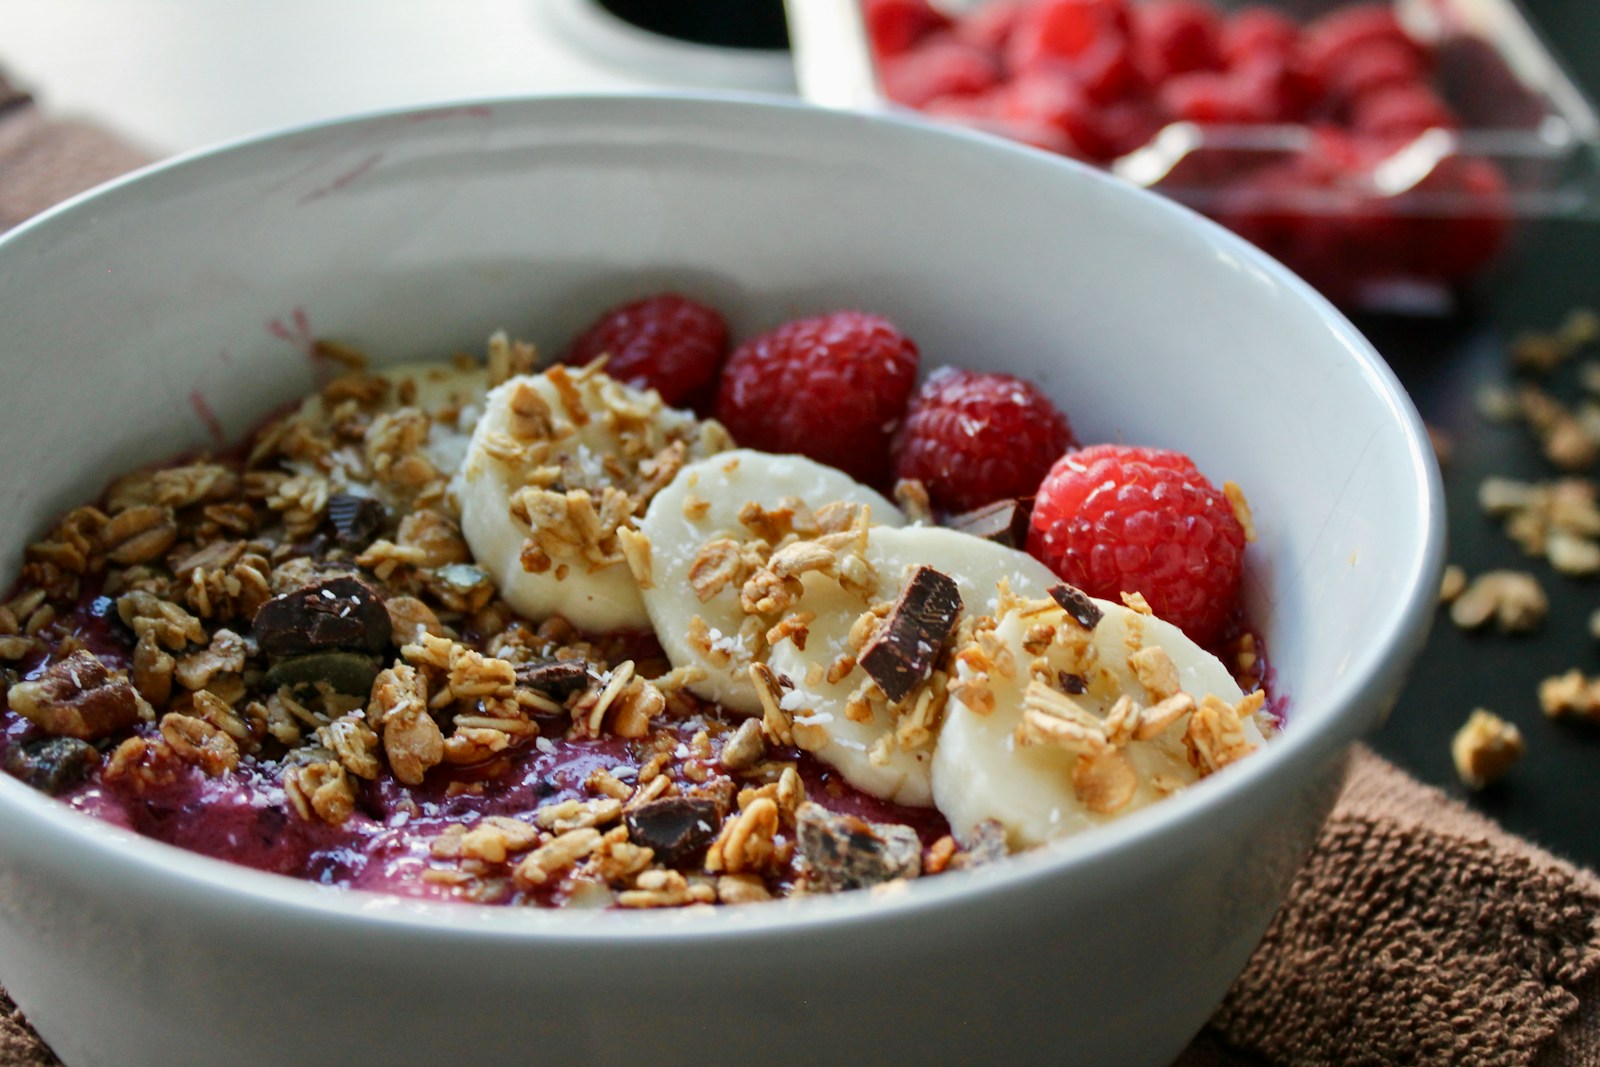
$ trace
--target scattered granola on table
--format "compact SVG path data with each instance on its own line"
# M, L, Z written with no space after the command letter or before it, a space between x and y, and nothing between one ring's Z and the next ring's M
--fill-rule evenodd
M1453 738L1451 749L1452 757L1461 782L1472 789L1481 789L1505 776L1524 754L1525 744L1519 728L1485 709L1477 708Z

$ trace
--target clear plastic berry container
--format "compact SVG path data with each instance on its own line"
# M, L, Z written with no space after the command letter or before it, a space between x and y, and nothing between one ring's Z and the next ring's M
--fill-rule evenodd
M1524 222L1584 214L1600 197L1600 123L1593 108L1512 0L1393 0L1393 4L1295 0L1247 4L1222 0L1072 0L1067 4L1113 11L1109 30L1068 18L1043 30L1020 28L1053 0L1026 0L1010 32L972 18L995 2L939 3L954 24L926 26L904 18L910 0L863 0L883 98L940 119L973 125L1093 162L1128 180L1186 203L1250 238L1346 308L1434 313L1450 310L1463 288L1482 281L1508 260ZM1276 69L1244 73L1253 61L1235 25L1251 10L1285 15L1298 26L1293 63L1312 67L1308 90ZM1195 42L1151 29L1150 6L1209 8L1215 17L1210 61L1162 56L1157 40L1179 51ZM1415 47L1416 66L1407 79L1424 88L1407 96L1393 67L1409 62L1392 40L1372 47L1370 30L1344 28L1361 46L1327 42L1356 11L1392 21ZM1131 62L1083 43L1101 33L1118 34ZM1261 96L1301 91L1306 100L1278 107L1261 106ZM1080 82L1078 90L1051 83L1056 75ZM988 47L993 85L978 57ZM916 56L942 48L949 54L939 61Z

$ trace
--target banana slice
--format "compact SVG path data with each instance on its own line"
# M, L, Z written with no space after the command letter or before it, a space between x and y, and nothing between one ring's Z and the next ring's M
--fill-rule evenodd
M794 717L796 742L836 768L849 783L876 796L908 805L929 806L936 802L931 780L937 710L927 685L906 699L913 706L898 716L882 697L862 688L867 674L853 661L864 632L856 626L868 607L894 602L913 570L925 564L955 580L963 602L963 617L995 614L1002 580L1013 590L1039 597L1056 580L1050 570L1027 554L953 530L933 527L872 528L866 532L865 562L870 565L870 583L854 589L819 572L803 576L804 592L789 610L814 612L803 651L789 639L772 646L768 665L791 686L778 700Z
M494 579L511 608L534 620L559 614L581 630L603 632L645 629L650 622L625 553L635 519L686 462L726 449L732 443L720 425L665 406L655 392L630 388L593 369L574 370L557 365L540 374L515 377L490 392L452 490L460 506L462 531L477 561Z
M986 819L1000 823L1013 850L1081 831L1138 809L1197 779L1186 742L1187 731L1210 727L1216 734L1199 737L1203 763L1219 764L1263 743L1254 717L1260 697L1245 698L1224 666L1167 622L1106 601L1091 601L1104 614L1090 632L1047 599L1009 607L990 636L957 654L956 673L932 767L933 798L960 840ZM1116 707L1125 694L1134 703Z
M650 545L651 585L642 591L644 605L658 638L672 665L702 667L706 677L690 686L698 695L739 713L756 714L762 709L749 673L750 664L764 658L766 631L776 620L746 614L740 603L740 591L748 572L764 563L767 553L754 540L771 549L791 532L807 538L848 527L859 505L870 509L870 522L898 528L906 521L900 511L884 497L841 472L797 455L778 455L738 449L687 465L653 500L638 527Z
M406 363L379 368L375 372L395 385L381 410L392 411L402 407L416 407L430 417L428 439L422 451L440 472L450 477L462 466L469 447L471 435L482 412L489 387L489 370L481 364L450 361Z

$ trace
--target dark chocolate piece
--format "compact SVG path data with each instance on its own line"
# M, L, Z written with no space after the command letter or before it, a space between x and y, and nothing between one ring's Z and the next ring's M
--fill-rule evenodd
M388 517L387 509L377 499L349 494L337 494L329 497L326 507L327 518L333 527L339 544L349 547L365 547L383 527Z
M52 795L57 795L81 781L101 762L101 753L93 744L75 738L57 737L32 742L10 748L5 757L5 770L30 786Z
M292 688L324 682L338 692L354 696L367 697L381 668L379 658L355 652L336 650L283 658L274 663L265 675L264 684L269 693L286 686Z
M1068 694L1077 695L1085 693L1088 687L1086 678L1082 675L1062 671L1058 671L1058 679L1062 690Z
M958 587L953 579L927 566L918 566L877 633L862 651L857 661L892 702L899 702L930 675L955 628L963 607Z
M558 702L588 685L590 678L587 662L575 659L551 659L519 666L515 670L517 687L536 691Z
M626 815L625 820L632 842L654 849L656 862L671 866L690 859L703 850L716 838L721 821L716 801L703 798L672 797L645 803Z
M1064 583L1052 587L1048 590L1049 594L1067 614L1086 630L1091 631L1096 627L1103 617L1103 610L1097 606L1089 596L1079 589Z
M352 577L335 577L271 599L258 609L252 626L261 652L274 658L337 650L380 653L388 647L393 629L382 598L366 584Z
M801 868L809 889L831 892L868 887L901 878L918 877L921 872L921 841L912 827L898 824L868 822L855 816L833 813L813 802L805 802L797 811L797 834Z
M1023 549L1026 544L1033 505L1033 497L1003 499L973 510L948 518L944 524L950 528L1009 547Z

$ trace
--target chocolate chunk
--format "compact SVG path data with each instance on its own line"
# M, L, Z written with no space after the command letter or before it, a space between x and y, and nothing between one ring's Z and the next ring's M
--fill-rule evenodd
M797 811L797 834L801 868L811 889L830 892L868 887L901 878L917 877L921 872L921 842L915 831L906 825L870 822L854 816L834 813L813 802L806 802Z
M337 692L365 698L370 695L373 684L382 667L377 657L354 652L335 650L282 658L269 669L264 678L264 685L270 693L284 687L314 686L318 682L325 682Z
M327 519L333 527L339 544L349 547L365 547L383 527L388 518L387 510L381 502L374 498L347 494L337 494L329 497L326 507Z
M976 509L948 518L944 524L950 528L1009 547L1025 548L1033 504L1033 497L1003 499Z
M57 795L83 780L101 761L100 751L88 742L72 738L61 737L41 740L10 748L5 756L5 769L15 777L35 788L52 795Z
M367 585L352 577L337 577L309 585L269 600L258 609L253 622L254 634L262 652L273 658L336 650L356 651L377 654L388 648L393 627L381 597Z
M573 659L551 659L515 667L516 687L536 691L558 702L588 685L590 678L588 665L585 661Z
M1062 583L1048 589L1049 594L1065 612L1081 625L1085 630L1092 631L1103 617L1103 610L1097 606L1089 596L1075 587Z
M1070 673L1063 671L1058 671L1058 680L1063 691L1069 694L1076 695L1085 693L1088 687L1086 678L1082 675Z
M858 662L892 702L899 702L931 674L959 618L963 607L958 587L951 578L927 566L918 566L876 635L862 650Z
M626 815L625 820L632 842L654 849L656 861L669 866L688 860L704 850L717 836L721 820L715 800L672 797L645 803Z

